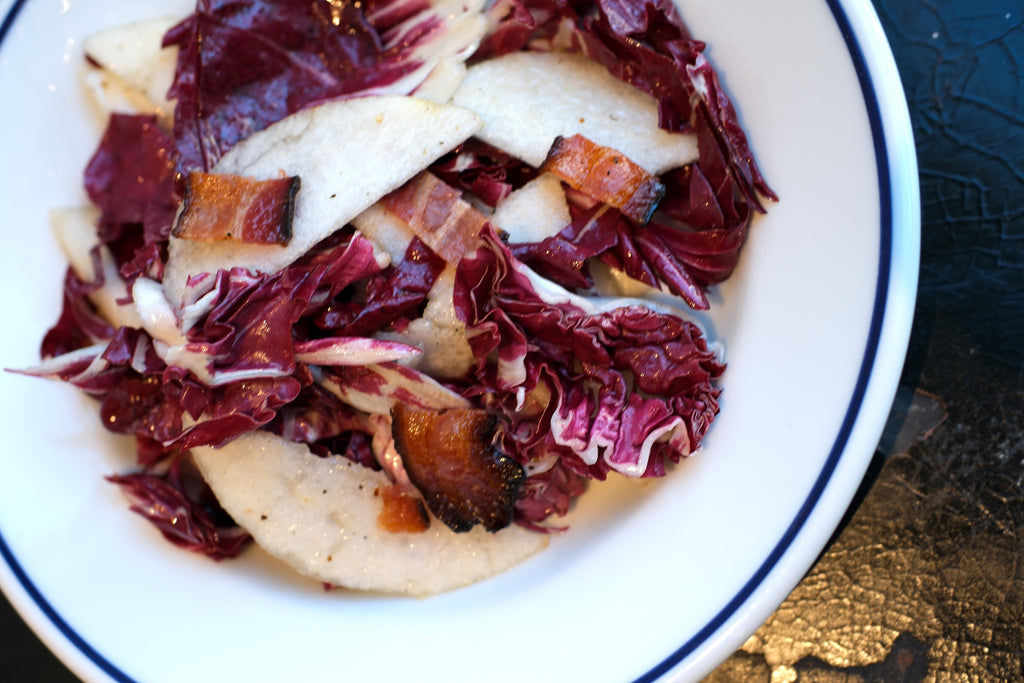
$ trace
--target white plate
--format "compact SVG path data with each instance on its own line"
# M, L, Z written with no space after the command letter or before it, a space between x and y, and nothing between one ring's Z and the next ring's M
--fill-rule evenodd
M862 477L886 419L903 362L915 297L919 234L916 164L905 102L888 47L868 0L692 0L683 15L709 52L736 104L768 181L783 199L754 227L736 276L714 294L713 325L729 349L723 411L703 451L661 481L640 487L616 485L582 501L569 534L555 539L549 551L502 577L426 601L331 593L282 571L258 552L219 565L173 548L140 518L128 512L120 493L102 477L130 465L130 447L101 430L92 405L67 387L6 373L0 377L4 445L0 452L0 576L4 590L28 623L71 669L88 681L285 680L347 679L619 681L699 678L727 656L782 602L825 545ZM33 364L40 336L58 313L62 263L46 225L48 207L83 201L79 177L102 128L86 111L75 79L82 35L156 11L149 2L1 0L0 67L3 233L1 366Z

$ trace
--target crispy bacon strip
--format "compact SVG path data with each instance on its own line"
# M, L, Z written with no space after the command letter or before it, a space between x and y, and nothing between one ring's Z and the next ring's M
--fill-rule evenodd
M487 221L486 217L464 200L459 192L429 172L423 172L397 190L382 198L381 203L386 209L405 220L413 230L433 251L452 264L457 264L464 254L473 251L479 242L479 233Z
M392 411L392 432L395 444L410 480L423 495L430 510L455 532L469 531L477 523L489 531L497 531L512 523L515 505L525 478L524 470L517 462L497 449L493 442L497 420L484 409L465 409L427 410L396 404Z
M379 496L383 504L377 520L380 527L392 533L419 533L425 531L429 526L429 518L422 501L409 493L403 486L396 484L392 484L375 490L375 496Z
M555 140L541 169L554 174L572 187L619 210L638 225L645 225L665 193L665 186L655 177L617 150L599 145L581 135L576 134L570 137L559 136Z
M209 243L232 239L245 243L287 245L292 236L292 222L295 198L300 186L299 176L284 177L261 181L235 175L192 172L187 176L181 213L172 231L175 237Z

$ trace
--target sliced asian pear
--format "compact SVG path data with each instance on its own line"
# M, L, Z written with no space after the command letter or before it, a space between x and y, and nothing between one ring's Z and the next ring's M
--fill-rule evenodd
M260 180L229 174L190 172L186 179L180 213L173 228L172 235L179 238L209 243L232 239L242 243L287 245L291 239L295 197L300 188L300 180L297 176Z
M388 532L378 520L383 504L380 492L392 485L384 471L375 471L338 456L316 457L307 447L264 432L251 432L220 448L200 447L192 451L201 471L221 504L234 520L252 534L257 544L301 573L328 584L360 590L424 596L455 589L499 574L546 548L548 536L513 526L494 534L479 528L467 533L457 533L435 520L422 533Z
M479 235L487 221L486 217L464 200L459 192L432 174L425 171L397 190L384 197L379 204L406 222L414 232L435 252L451 264L456 265L464 254L474 250L479 243Z
M442 155L473 135L482 124L479 116L464 108L427 102L418 98L391 95L363 97L330 102L293 114L240 142L220 160L212 171L269 180L283 175L302 177L302 190L296 195L292 239L286 247L238 244L233 241L208 244L171 237L164 282L168 298L176 307L182 300L185 286L190 276L239 266L261 272L277 272L388 193L399 187Z
M406 252L414 236L412 229L404 220L387 210L381 203L377 202L354 218L351 224L360 231L374 246L375 255L380 263L384 265L400 263L404 258Z
M467 68L462 58L447 58L437 63L424 80L412 93L416 96L430 101L442 103L448 102L467 72Z
M493 225L508 234L509 244L540 242L558 233L571 223L571 216L564 189L559 178L551 173L543 173L508 195L495 208L490 220Z
M429 509L455 532L466 532L478 524L489 531L497 531L511 524L514 512L514 506L525 478L524 470L515 460L498 450L494 442L496 422L494 416L480 408L427 410L396 404L392 410L392 436L409 479L423 495Z
M110 249L100 244L97 229L100 213L94 206L75 208L52 209L49 216L52 230L74 274L84 282L95 282L101 279L103 284L88 294L88 298L107 322L116 327L142 328L142 322L136 308L129 301L127 289Z
M418 348L423 352L408 363L433 377L457 379L465 377L477 363L467 339L466 324L459 318L454 306L455 266L449 265L438 277L429 294L428 302L421 317L412 320L403 330L395 332L393 338Z
M169 120L173 104L166 98L175 74L178 52L176 48L162 48L163 35L182 17L160 17L118 26L89 35L83 41L83 51L90 62L100 68L101 72L87 71L85 78L101 106L107 108L104 103L120 103L109 107L122 111L157 114L163 120Z
M561 53L517 52L484 61L471 67L452 99L453 103L476 111L487 123L476 136L538 168L543 163L555 137L581 134L601 145L616 147L651 174L658 175L667 170L688 164L698 158L696 136L689 134L670 133L658 127L658 105L653 97L616 78L601 65L583 56Z
M646 224L665 192L664 185L618 150L599 145L579 134L568 137L556 138L542 167L543 171L556 175L572 187L617 209L639 226Z

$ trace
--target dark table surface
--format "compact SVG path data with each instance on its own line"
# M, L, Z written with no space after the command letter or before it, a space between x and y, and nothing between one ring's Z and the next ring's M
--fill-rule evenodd
M707 679L714 682L1024 681L1024 218L1024 4L1016 0L874 0L894 53L908 98L919 159L922 206L922 251L918 303L905 367L891 418L862 489L840 532L792 594L768 621ZM74 677L49 653L4 601L0 606L0 681L74 681Z

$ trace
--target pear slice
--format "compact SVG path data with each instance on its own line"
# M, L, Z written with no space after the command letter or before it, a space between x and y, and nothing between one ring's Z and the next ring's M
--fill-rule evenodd
M213 244L171 238L164 280L165 291L173 306L181 305L188 277L238 266L260 272L276 272L291 262L454 147L473 135L483 123L475 113L460 107L437 104L413 97L388 95L364 97L330 102L293 114L240 142L222 158L212 172L268 179L285 175L301 177L301 189L296 196L291 239L287 246L243 244L231 240Z
M653 175L690 163L698 157L696 137L690 134L670 133L658 127L658 106L653 97L616 78L601 65L583 56L561 53L520 52L505 55L473 65L451 99L453 103L476 111L487 123L476 136L537 168L543 163L555 137L579 134L600 145L617 149Z
M303 574L332 585L367 591L425 596L458 588L493 576L515 566L546 547L549 537L513 525L493 534L477 526L467 533L456 533L433 517L428 529L422 533L388 532L378 524L384 489L391 484L384 472L374 471L339 456L321 458L311 454L304 444L290 442L265 432L251 432L220 448L200 447L192 450L197 465L226 511L252 535L259 546Z
M110 28L90 35L83 40L83 51L90 61L101 68L100 75L87 71L86 80L101 107L106 103L119 110L150 112L168 118L174 106L167 97L175 73L178 51L176 47L162 48L163 35L181 19L176 17L159 17Z
M51 228L69 264L76 276L85 282L93 282L102 277L103 285L87 295L104 319L115 327L142 328L142 323L135 306L123 303L128 300L126 285L119 272L112 253L105 245L100 245L97 230L100 213L95 206L52 209L49 214ZM99 257L99 273L95 269L91 251L97 248Z
M571 223L571 216L560 178L550 173L544 173L508 195L497 205L491 218L491 223L506 232L511 244L538 242L557 234Z

